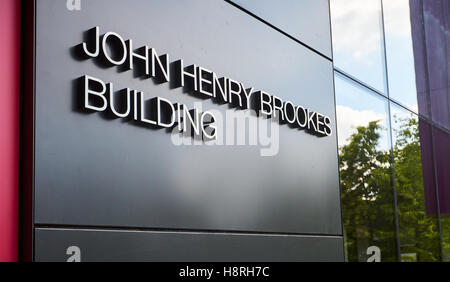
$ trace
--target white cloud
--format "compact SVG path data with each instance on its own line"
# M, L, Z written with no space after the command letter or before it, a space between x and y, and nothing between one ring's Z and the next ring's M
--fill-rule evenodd
M381 45L381 34L382 30L381 19L381 6L379 0L330 0L331 9L333 36L333 47L336 52L346 53L353 57L353 59L361 61L373 52L379 52Z
M389 0L387 1L383 1L384 14L384 18L386 30L390 36L394 36L411 37L410 11L409 0Z
M337 113L338 137L338 141L340 146L346 145L350 142L348 140L351 135L356 132L356 128L360 126L367 126L371 122L380 120L382 124L386 118L386 114L379 114L371 110L364 110L360 111L344 106L337 105L336 109Z
M333 35L333 47L335 51L350 55L355 60L362 61L372 53L376 52L380 52L382 35L381 8L380 0L330 0ZM384 10L384 18L387 34L391 36L409 37L411 33L409 0L388 0L383 2ZM366 63L371 64L367 60Z

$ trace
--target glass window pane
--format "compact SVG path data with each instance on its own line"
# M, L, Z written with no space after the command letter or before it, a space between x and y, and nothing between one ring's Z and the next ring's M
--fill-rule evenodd
M345 246L347 261L379 261L397 261L396 234L392 175L388 104L387 99L347 79L337 73L335 77L337 122L338 129L339 161Z
M387 68L389 81L389 96L393 99L417 113L418 109L417 102L417 96L415 74L414 58L411 31L410 9L409 0L396 0L394 1L383 1L384 20L386 48Z
M330 4L332 24L332 34L334 66L383 93L385 93L386 84L384 50L382 23L381 4L380 0L331 0Z
M400 236L400 252L402 261L440 261L440 240L436 207L436 194L433 186L425 188L424 184L422 163L421 144L421 137L424 139L428 136L419 133L419 120L417 116L409 111L391 103L391 115L393 143L394 150L393 150L397 196L398 215ZM428 144L427 140L423 140Z

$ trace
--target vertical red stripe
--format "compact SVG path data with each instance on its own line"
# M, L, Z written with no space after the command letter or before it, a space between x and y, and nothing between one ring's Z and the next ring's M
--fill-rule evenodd
M19 143L19 108L20 72L20 0L0 0L0 101L0 261L17 261L18 257L18 191Z

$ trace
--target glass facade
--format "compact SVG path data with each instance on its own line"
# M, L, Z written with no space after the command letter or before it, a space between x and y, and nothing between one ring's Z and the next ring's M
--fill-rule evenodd
M415 76L414 59L412 37L411 28L409 0L397 0L393 1L383 1L386 54L387 69L389 89L389 96L392 100L396 100L404 106L417 113L418 109L417 100L417 94Z
M449 31L450 5L448 1L380 0L330 0L331 22L332 28L340 176L346 261L450 261L450 125L448 85Z
M440 261L440 256L439 231L438 224L436 206L431 204L436 202L436 194L434 187L430 187L432 191L427 191L424 186L423 181L419 127L418 117L414 114L394 104L391 104L391 118L393 142L393 152L395 172L395 185L397 192L398 214L401 261Z
M378 0L332 0L330 3L332 26L333 50L334 67L359 80L363 81L369 86L377 90L382 93L386 93L386 83L383 34L382 23L381 2Z
M348 261L364 261L368 259L367 251L371 246L387 251L382 254L386 261L395 261L397 256L395 251L396 241L394 196L392 186L392 168L390 155L391 147L389 125L388 102L380 96L337 73L335 79L338 129L339 161L341 185L343 221L344 226L345 244Z

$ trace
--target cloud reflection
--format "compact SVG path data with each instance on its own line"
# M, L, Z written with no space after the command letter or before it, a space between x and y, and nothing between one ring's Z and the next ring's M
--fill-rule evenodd
M332 27L334 63L336 67L348 73L384 93L386 87L382 30L381 4L380 0L330 0Z
M337 105L336 109L337 111L337 122L339 127L338 136L338 140L339 146L343 146L349 144L349 137L356 132L356 128L360 126L368 126L370 122L375 121L379 121L383 125L386 118L385 114L376 113L375 111L371 110L363 110L359 111L345 106Z

